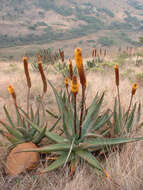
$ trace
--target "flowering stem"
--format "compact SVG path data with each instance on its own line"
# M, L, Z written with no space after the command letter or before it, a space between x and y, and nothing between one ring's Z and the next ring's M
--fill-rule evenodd
M118 98L119 109L120 111L121 106L120 99L119 86L117 86L117 90Z
M75 135L77 133L76 126L76 118L77 114L76 107L76 95L74 95L74 127Z
M84 109L85 97L85 86L82 86L82 101L81 108L80 121L80 125L79 138L81 137L82 125L83 113Z
M66 88L68 99L69 103L70 101L70 95L68 89L69 88Z
M28 86L27 99L27 114L29 118L29 107L30 95L30 88Z
M133 95L132 93L130 100L130 102L128 110L126 119L125 123L126 123L128 119L129 113L131 107L133 96Z

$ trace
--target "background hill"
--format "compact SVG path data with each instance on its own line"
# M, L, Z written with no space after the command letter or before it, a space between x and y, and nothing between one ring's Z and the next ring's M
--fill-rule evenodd
M118 1L114 0L81 0L77 1L73 0L62 0L58 1L54 0L7 0L0 0L0 49L15 46L22 45L41 44L49 44L62 40L63 47L65 46L63 41L68 40L68 44L65 45L71 47L75 45L73 44L94 47L98 45L105 46L118 46L126 44L131 45L136 45L136 42L141 34L143 30L143 4L142 0L122 0ZM0 51L0 56L2 54Z

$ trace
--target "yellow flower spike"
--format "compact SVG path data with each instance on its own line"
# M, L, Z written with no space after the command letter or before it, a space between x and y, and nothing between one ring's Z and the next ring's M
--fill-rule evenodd
M76 76L73 76L71 83L71 91L75 96L77 94L79 90L79 86L78 81Z
M64 81L65 83L66 88L68 88L69 82L69 80L67 76Z
M76 66L78 70L78 73L80 78L80 82L83 87L86 87L86 79L83 66L83 65L82 50L80 48L76 48L74 54L75 52L75 58Z
M119 86L119 68L117 64L116 63L114 67L115 71L115 75L116 85Z
M14 90L12 86L10 84L8 88L9 94L13 94L14 92Z
M40 53L37 53L37 58L39 63L41 61L41 57Z
M16 100L16 95L13 87L11 86L13 85L9 85L8 87L8 91L10 95L11 94L13 99Z
M135 83L133 83L132 86L132 95L135 95L136 89L137 91L138 85Z

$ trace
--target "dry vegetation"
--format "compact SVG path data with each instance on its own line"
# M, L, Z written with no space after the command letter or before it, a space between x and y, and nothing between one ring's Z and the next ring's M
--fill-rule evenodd
M103 163L105 167L112 179L112 181L97 175L93 170L83 163L79 166L78 166L75 174L72 179L69 179L68 174L68 167L59 169L55 171L40 175L36 175L35 171L22 174L17 177L11 177L5 176L3 169L7 152L8 142L1 137L0 138L0 189L9 190L64 190L96 190L102 189L105 190L114 190L118 189L125 190L143 190L142 180L143 181L142 171L143 167L143 159L142 161L143 154L142 149L143 143L142 141L135 143L125 145L120 152L117 148L116 152L112 150L108 155L105 155L106 159ZM10 63L0 62L0 81L1 85L0 104L0 117L4 122L6 119L3 110L3 105L6 104L13 117L15 117L13 113L13 104L7 90L8 85L12 84L16 90L18 102L21 106L26 107L26 86L25 77L23 74L23 65L16 62L8 62ZM88 83L87 104L89 104L98 90L101 93L105 91L104 109L113 107L114 99L116 96L116 90L113 67L107 67L103 72L97 71L90 71L87 76ZM120 91L121 93L121 103L123 107L127 107L129 104L129 95L131 91L131 81L129 76L131 72L127 74L128 68L136 72L133 76L136 83L135 74L142 70L143 65L136 66L130 57L131 61L125 60L120 69L121 75ZM36 98L41 91L42 85L39 74L30 69L32 84L32 89L30 99L34 104L36 102ZM48 91L44 101L47 107L51 107L54 111L55 101L53 98L51 89L48 85ZM61 86L60 79L61 81L61 75L55 75L52 70L47 73L48 80L50 78L57 89ZM142 84L141 81L133 102L139 101L142 102ZM131 134L131 136L143 136L142 134L143 130L141 128L137 135L136 133ZM43 163L41 157L40 165L37 169L45 167L46 163ZM48 120L49 126L52 120Z

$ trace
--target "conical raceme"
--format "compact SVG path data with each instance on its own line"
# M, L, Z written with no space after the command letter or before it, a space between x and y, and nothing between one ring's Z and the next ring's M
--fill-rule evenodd
M73 71L72 62L73 61L69 60L69 67L70 79L72 80L73 75Z
M138 85L135 83L133 83L132 86L132 95L135 95L136 89L137 91Z
M107 53L106 48L104 51L104 57L106 57Z
M27 81L27 84L30 89L31 87L31 81L28 68L28 60L26 56L23 57L24 69Z
M71 91L75 96L77 94L79 90L79 86L78 81L76 76L73 76L71 83Z
M65 83L66 88L68 88L69 82L69 80L67 76L64 81Z
M94 49L93 48L92 57L96 57L97 55L97 51L98 50Z
M117 64L116 63L114 67L115 71L115 80L117 81L115 81L117 86L119 86L119 69Z
M11 86L13 85L9 85L8 89L9 95L10 93L15 101L16 99L16 94L13 87Z
M61 51L61 49L59 49L59 53L62 60L63 63L64 61L64 51Z
M47 89L47 83L45 75L43 70L42 63L40 60L38 63L38 68L40 72L43 83L43 92L46 93Z
M40 53L37 53L37 58L39 63L41 61L41 57Z
M86 87L86 77L84 71L83 65L82 50L80 48L76 48L75 51L75 58L76 66L78 70L78 73L80 78L80 82L82 86Z

